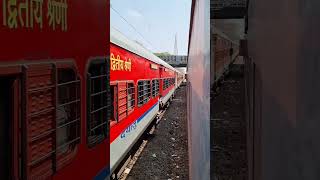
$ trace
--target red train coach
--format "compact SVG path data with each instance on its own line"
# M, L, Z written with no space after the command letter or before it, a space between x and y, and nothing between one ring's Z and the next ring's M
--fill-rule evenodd
M182 83L184 80L184 74L181 72L177 70L176 71L176 88L179 88Z
M111 173L114 172L131 148L147 128L149 126L153 123L161 105L164 105L171 97L175 89L175 69L136 43L128 39L116 30L111 29L111 37L110 50L111 56L110 67L110 77L112 100L112 108L113 112L110 119L110 165Z
M107 135L107 105L104 100L109 86L106 56L109 55L106 44L109 40L109 23L107 1L95 0L20 0L16 1L8 0L2 0L0 4L0 37L1 41L0 66L0 145L1 149L0 158L0 179L105 179L108 171L109 145Z
M161 108L173 97L175 89L176 79L176 73L175 69L170 69L167 67L161 67L160 70L160 76L161 80L160 89L160 106ZM165 64L168 66L171 66L167 64ZM165 63L164 60L163 63ZM172 86L173 85L175 86Z

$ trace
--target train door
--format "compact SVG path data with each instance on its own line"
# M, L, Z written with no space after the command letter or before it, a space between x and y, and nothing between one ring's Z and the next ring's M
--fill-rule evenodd
M18 166L18 159L17 152L18 148L15 146L18 146L17 141L18 140L16 134L14 130L18 128L19 109L18 110L19 102L19 80L14 77L4 76L6 77L0 77L0 82L1 86L0 91L0 145L1 149L0 156L0 179L19 179Z

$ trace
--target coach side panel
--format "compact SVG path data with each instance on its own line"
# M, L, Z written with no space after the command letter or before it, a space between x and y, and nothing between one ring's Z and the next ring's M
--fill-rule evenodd
M154 118L159 110L159 88L160 82L159 65L130 52L125 49L111 43L111 62L111 85L113 89L119 88L125 84L127 84L127 88L120 92L116 90L114 90L114 110L113 119L110 120L111 129L110 130L110 142L111 150L110 154L111 162L111 171L112 173L130 149ZM121 103L127 104L128 109L123 110L120 104ZM124 101L120 94L127 94L127 99ZM119 116L122 111L126 111L126 114Z

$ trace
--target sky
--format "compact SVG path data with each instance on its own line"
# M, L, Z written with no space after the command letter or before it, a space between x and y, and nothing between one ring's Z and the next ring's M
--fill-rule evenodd
M138 42L144 46L144 47L153 52L168 52L172 54L174 53L174 45L175 35L177 34L178 55L187 55L189 29L191 5L191 0L111 0L111 8L110 12L111 18L111 26L121 32L130 39ZM121 16L126 19L126 21L121 18Z

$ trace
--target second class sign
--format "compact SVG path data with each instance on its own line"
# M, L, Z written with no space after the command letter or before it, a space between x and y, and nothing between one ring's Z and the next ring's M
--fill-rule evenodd
M35 29L34 28L36 25L39 29L43 29L45 23L54 31L60 29L64 32L66 32L68 28L68 5L67 0L2 0L2 25L10 29L27 28Z

